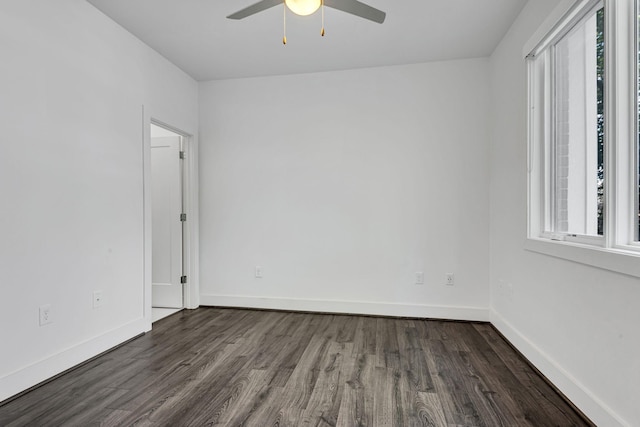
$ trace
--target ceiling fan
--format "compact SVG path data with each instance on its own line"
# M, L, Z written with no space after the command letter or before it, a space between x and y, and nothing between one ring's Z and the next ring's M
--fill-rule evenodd
M361 2L357 0L262 0L258 2L227 16L227 18L237 20L242 19L267 9L284 3L291 11L299 15L309 15L318 10L321 6L325 6L355 15L368 20L382 24L386 18L386 13Z

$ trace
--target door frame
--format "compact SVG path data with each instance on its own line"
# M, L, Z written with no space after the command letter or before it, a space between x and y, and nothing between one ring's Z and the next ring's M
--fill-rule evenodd
M199 307L199 243L198 236L199 228L198 205L198 151L197 136L169 124L151 115L143 106L143 256L144 260L143 275L143 287L144 299L143 315L150 331L152 320L152 247L151 196L151 145L150 128L151 124L165 128L183 137L183 148L185 155L183 162L183 209L187 216L183 229L183 272L187 277L187 282L183 289L183 308L188 309L194 309Z

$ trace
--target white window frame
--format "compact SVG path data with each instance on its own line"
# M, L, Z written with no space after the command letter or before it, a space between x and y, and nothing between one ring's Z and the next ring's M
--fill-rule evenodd
M550 223L548 204L551 192L547 177L551 168L550 155L544 151L552 132L548 115L551 108L550 85L541 84L542 79L550 77L550 61L546 60L543 65L529 59L539 55L550 55L550 47L555 43L598 4L599 0L562 0L524 48L523 55L527 63L528 88L528 228L525 249L609 270L640 277L640 246L635 231L637 227L637 179L638 163L637 61L638 50L636 0L603 0L605 12L605 189L603 236L585 236L545 232L546 225Z
M639 73L640 53L640 18L638 18L640 13L640 0L634 2L633 7L629 13L633 14L634 19L631 24L633 32L632 38L628 41L629 45L628 50L634 59L629 65L633 70L631 77L633 80L634 96L630 96L630 105L633 110L633 114L630 119L629 130L630 130L629 141L635 140L635 146L629 147L629 165L630 169L629 174L636 177L629 184L628 194L632 194L629 199L633 205L631 207L631 216L627 221L628 226L631 227L631 232L635 234L635 242L629 243L640 251L640 212L637 211L640 209L640 185L639 181L640 175L640 113L639 109L640 99L640 77Z

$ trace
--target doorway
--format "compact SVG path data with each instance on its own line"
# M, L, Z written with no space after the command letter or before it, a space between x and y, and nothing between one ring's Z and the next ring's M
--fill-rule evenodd
M184 257L184 225L186 218L184 211L184 150L185 138L181 135L151 122L150 137L151 195L151 215L152 253L151 257L152 299L152 321L158 320L184 308L184 287L186 280Z

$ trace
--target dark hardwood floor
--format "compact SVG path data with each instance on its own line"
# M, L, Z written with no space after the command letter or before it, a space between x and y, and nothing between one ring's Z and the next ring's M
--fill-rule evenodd
M0 407L0 426L213 426L536 426L589 426L488 324L211 308L201 308L193 311L184 311L155 323L152 331Z

